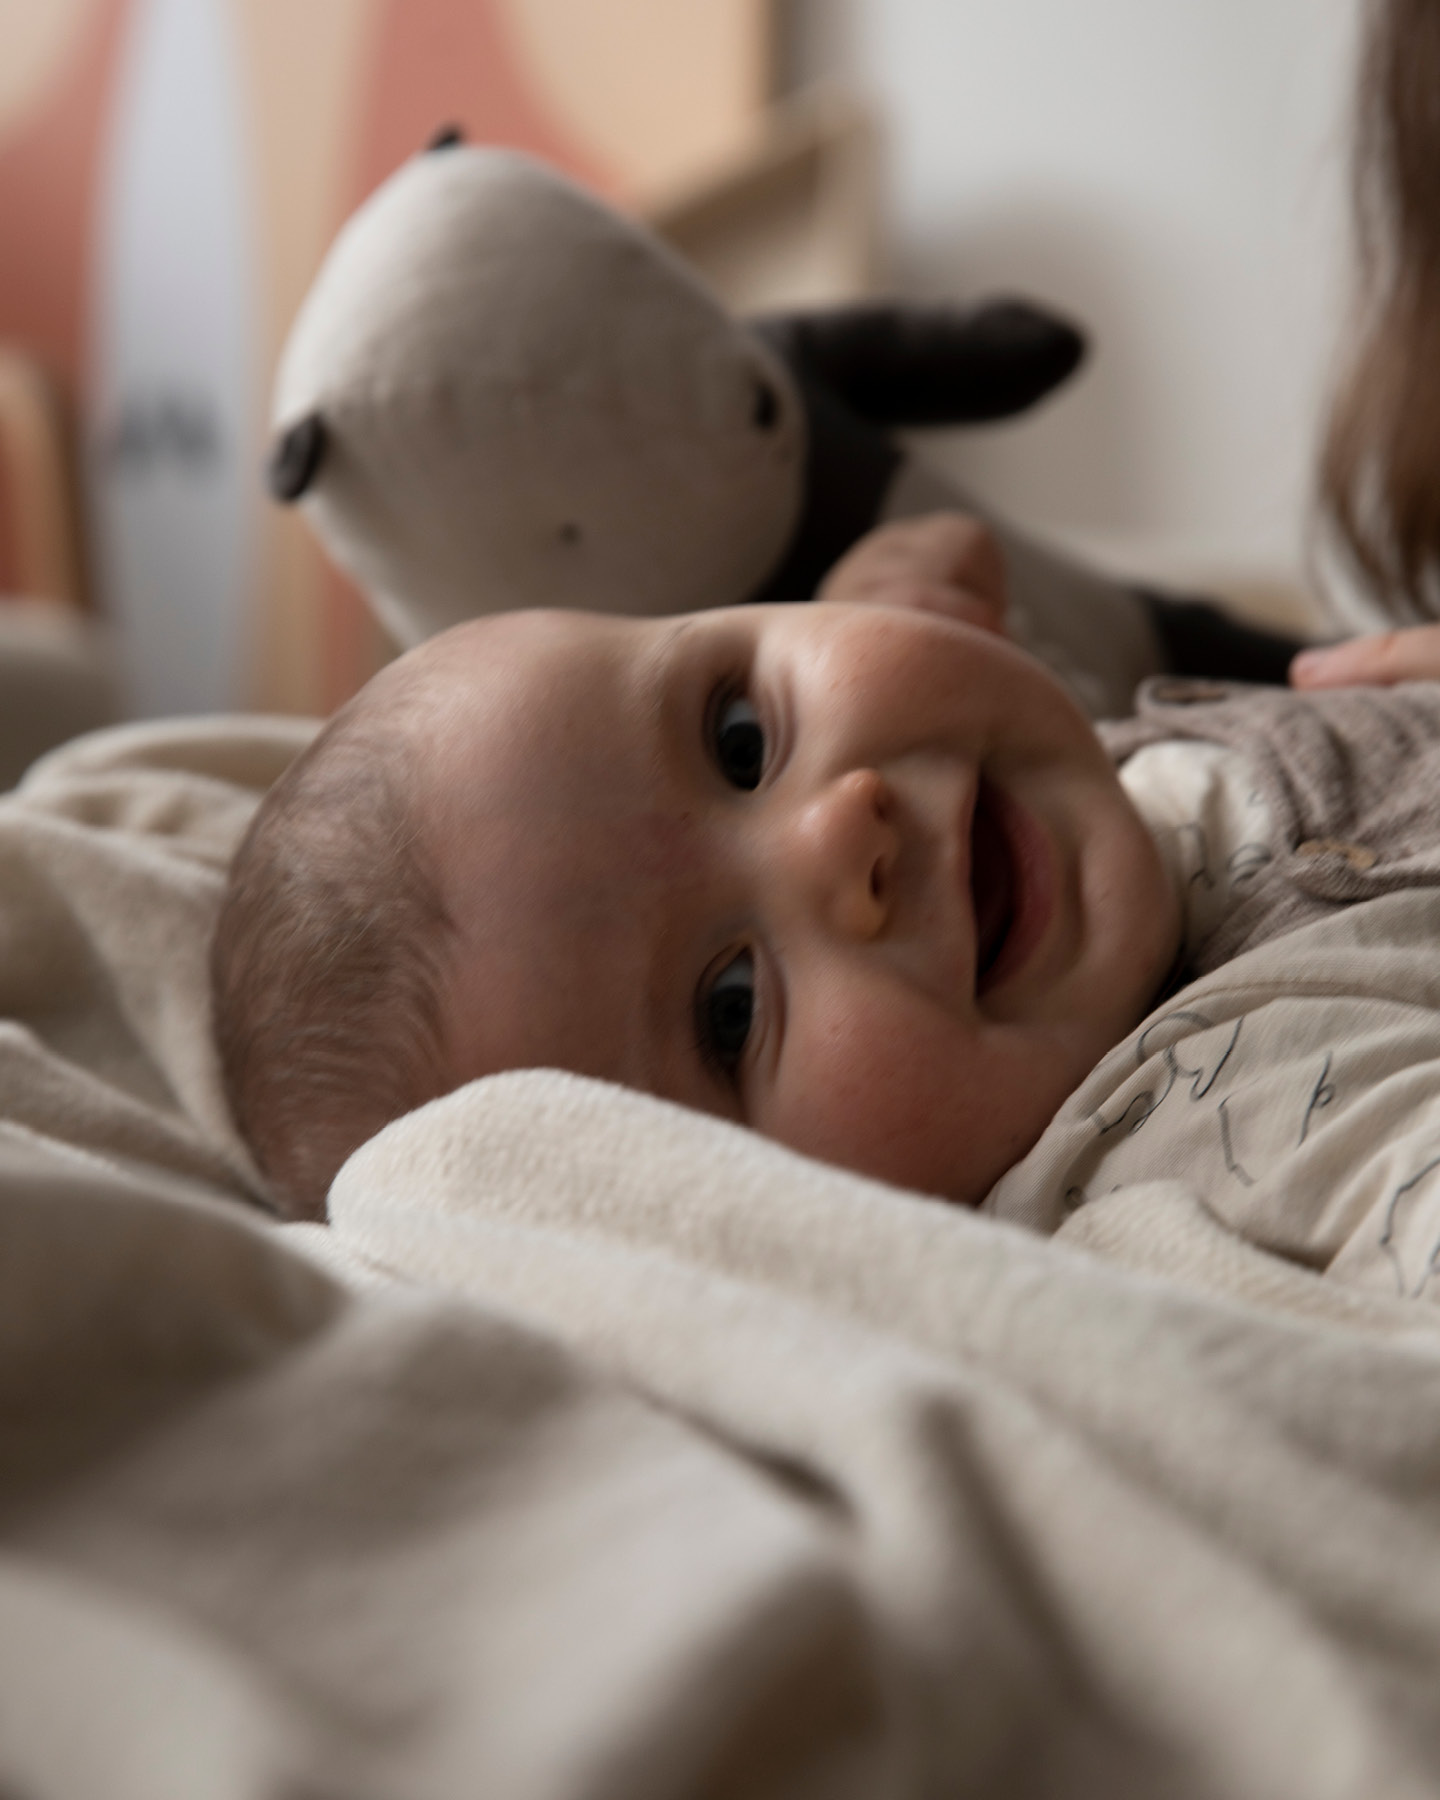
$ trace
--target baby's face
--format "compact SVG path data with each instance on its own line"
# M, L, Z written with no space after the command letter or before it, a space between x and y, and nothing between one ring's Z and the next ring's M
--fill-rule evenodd
M1177 907L1153 846L1084 717L1045 671L998 636L932 614L861 605L819 604L717 611L677 620L633 620L577 614L516 614L463 626L421 648L443 678L427 728L425 821L459 946L445 1008L450 1072L456 1083L509 1067L554 1066L603 1077L744 1123L797 1149L906 1186L972 1203L1032 1144L1061 1100L1142 1014L1175 953Z

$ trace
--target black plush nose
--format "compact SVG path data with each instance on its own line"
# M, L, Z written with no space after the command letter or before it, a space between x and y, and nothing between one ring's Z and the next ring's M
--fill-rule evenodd
M301 497L311 484L323 460L327 441L325 424L320 413L311 413L286 429L273 444L265 469L266 487L276 500L289 504Z

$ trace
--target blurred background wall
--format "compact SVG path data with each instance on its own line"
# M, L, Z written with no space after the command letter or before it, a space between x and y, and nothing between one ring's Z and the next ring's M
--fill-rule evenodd
M1352 0L812 0L789 8L791 66L852 81L873 96L888 131L886 211L893 281L908 292L968 295L1011 286L1068 307L1094 331L1097 355L1079 384L1041 417L953 443L946 460L983 492L1069 541L1177 581L1221 582L1258 600L1302 581L1312 448L1346 306L1348 113L1358 5Z
M0 0L0 338L47 378L51 421L69 422L76 547L67 584L114 627L131 708L151 712L239 705L328 710L388 653L357 597L259 488L269 381L287 326L335 229L367 192L443 123L537 151L656 223L741 306L843 298L881 288L934 297L1020 290L1066 309L1090 328L1097 350L1082 378L1029 421L947 438L934 454L1007 511L1117 566L1283 607L1303 584L1310 452L1343 306L1345 111L1356 0L44 0ZM0 381L0 589L36 585L55 561L25 557L26 451L37 406L5 413Z

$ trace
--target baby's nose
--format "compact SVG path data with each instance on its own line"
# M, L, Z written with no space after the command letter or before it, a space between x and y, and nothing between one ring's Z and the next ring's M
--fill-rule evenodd
M851 938L871 939L883 929L892 905L893 870L898 840L893 818L893 801L883 777L874 769L860 768L838 777L798 809L791 831L797 879L831 928Z

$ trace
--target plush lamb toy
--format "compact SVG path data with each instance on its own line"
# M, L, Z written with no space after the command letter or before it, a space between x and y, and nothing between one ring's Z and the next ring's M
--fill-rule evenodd
M764 598L808 599L832 562L877 521L948 506L989 517L1005 546L1012 632L1058 670L1094 714L1125 711L1137 680L1168 665L1192 672L1264 673L1235 665L1221 615L1162 603L1051 555L936 476L894 441L892 427L976 422L1020 412L1065 378L1080 360L1084 343L1071 326L1015 301L957 310L871 306L737 323L691 269L655 237L537 161L505 149L464 147L447 134L386 181L343 228L296 320L278 371L269 485L278 499L300 502L331 555L363 586L384 626L404 646L475 614L534 604L658 615ZM1175 621L1208 646L1219 631L1223 653L1174 651Z

